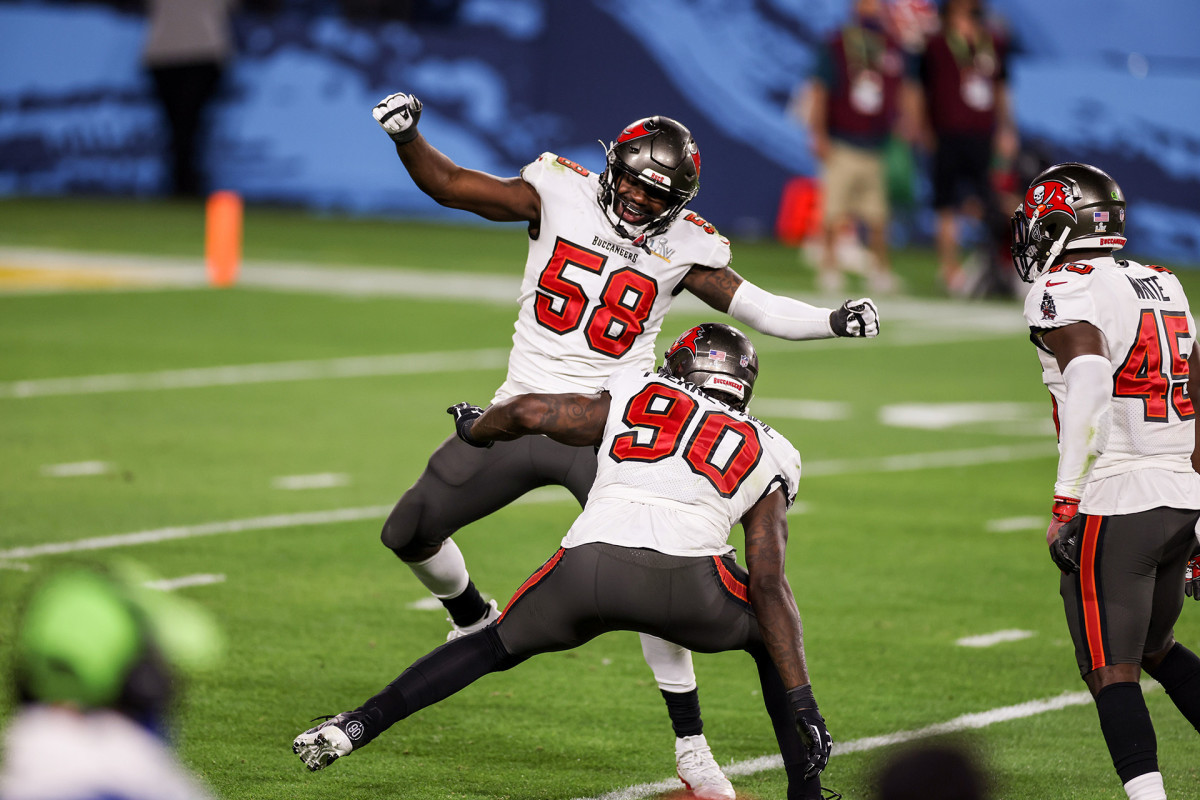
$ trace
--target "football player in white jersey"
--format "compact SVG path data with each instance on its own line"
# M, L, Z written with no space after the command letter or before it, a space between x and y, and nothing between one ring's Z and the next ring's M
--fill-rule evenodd
M1131 800L1160 800L1166 796L1158 764L1154 729L1138 683L1142 669L1160 683L1188 721L1200 731L1200 657L1173 639L1173 627L1184 601L1185 570L1197 547L1196 526L1200 511L1200 466L1194 404L1200 382L1195 322L1180 281L1166 269L1113 258L1113 251L1123 248L1126 205L1122 190L1108 174L1088 164L1064 163L1049 168L1033 180L1012 219L1014 263L1022 279L1032 284L1023 310L1041 361L1043 381L1051 392L1059 441L1059 459L1047 540L1051 556L1062 572L1060 589L1080 671L1095 700L1102 730L1116 770Z
M674 296L685 290L758 331L791 340L877 336L878 312L870 299L849 300L838 309L819 308L762 290L730 269L731 245L709 222L685 209L699 189L700 154L687 128L666 117L650 117L628 125L608 148L606 168L598 175L553 153L544 153L515 177L501 178L460 167L426 141L416 128L422 106L415 97L397 92L379 103L372 113L395 142L398 155L416 185L442 205L473 212L489 220L526 222L529 246L507 375L492 402L526 392L593 392L618 367L630 365L649 370L654 364L654 341ZM454 636L479 629L498 616L499 608L485 600L470 579L461 551L449 537L462 527L500 509L537 486L565 485L582 505L596 473L591 449L566 446L542 437L531 437L478 452L450 436L431 457L426 470L394 507L380 538L449 610ZM670 712L676 739L677 767L701 799L732 800L734 791L713 758L704 737L690 653L643 635L643 650Z
M814 697L806 664L800 616L784 570L787 535L786 511L794 499L800 472L800 455L783 436L745 412L758 371L758 359L748 337L727 325L708 323L689 330L672 345L658 374L632 365L612 372L597 392L514 395L483 409L464 403L454 407L457 435L468 446L481 449L532 434L543 434L568 445L592 447L599 470L584 509L562 541L560 549L518 589L497 621L474 633L453 639L417 661L383 690L355 709L338 715L296 737L292 748L312 771L361 748L394 723L462 689L485 674L510 668L537 654L576 647L609 630L637 630L704 652L744 649L756 660L764 699L787 770L789 800L823 797L820 776L831 753L832 741ZM737 564L727 536L738 521L744 525L747 570Z

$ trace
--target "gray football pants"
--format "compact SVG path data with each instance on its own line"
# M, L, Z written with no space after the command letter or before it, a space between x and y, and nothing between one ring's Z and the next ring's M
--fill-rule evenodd
M732 558L671 556L653 551L596 543L560 550L516 591L499 620L480 632L448 642L412 664L385 689L362 705L380 720L371 738L396 722L463 689L484 675L511 668L537 654L574 648L605 632L630 629L654 635L704 653L743 649L755 659L766 708L789 776L789 798L820 797L820 779L805 781L801 777L807 756L781 679L765 647L756 617L748 601L747 573Z
M595 448L563 445L541 436L526 436L513 441L495 443L490 449L471 447L452 434L435 450L421 476L396 504L384 525L381 536L382 542L404 560L419 560L419 554L440 544L461 528L499 510L535 488L548 485L566 486L582 506L594 481L597 467Z
M595 478L597 465L596 448L566 446L542 436L527 436L508 442L497 442L490 448L471 447L452 434L435 450L421 476L396 504L383 527L381 540L402 559L416 561L463 527L493 513L539 486L558 485L566 487L583 506ZM661 690L676 693L689 691L696 686L690 653L666 642L643 636L642 641L646 659Z

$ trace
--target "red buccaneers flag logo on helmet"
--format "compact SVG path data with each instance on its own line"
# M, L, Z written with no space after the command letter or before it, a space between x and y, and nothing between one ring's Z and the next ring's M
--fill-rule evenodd
M682 334L671 346L664 356L668 358L681 349L686 349L691 351L693 355L697 355L696 342L703 333L701 326L697 326Z
M1032 219L1036 212L1039 218L1044 218L1051 213L1058 212L1067 214L1073 221L1078 222L1075 212L1068 200L1071 190L1069 186L1063 182L1051 180L1030 187L1026 194L1024 202L1024 213L1027 219Z

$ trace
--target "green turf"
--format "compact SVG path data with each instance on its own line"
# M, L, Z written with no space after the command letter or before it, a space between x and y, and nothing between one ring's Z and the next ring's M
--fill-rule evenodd
M891 427L878 419L881 407L903 403L1004 402L1050 410L1014 303L975 304L969 310L1011 309L1012 333L970 337L970 313L952 327L932 317L888 323L888 300L881 300L885 334L877 342L761 343L763 370L757 397L845 402L848 418L825 421L763 416L790 437L814 471L800 482L801 513L793 514L788 573L803 615L814 686L835 738L842 742L922 728L966 715L1080 690L1051 565L1039 531L988 532L988 520L1045 514L1054 473L1053 455L971 466L821 475L816 468L837 461L997 447L1053 446L1044 431L980 423L940 430ZM290 753L290 740L314 717L356 705L445 638L444 613L408 609L426 593L377 539L381 518L214 535L81 555L39 556L0 569L0 607L12 610L31 581L66 562L126 555L164 575L225 574L225 583L180 591L217 615L229 641L219 670L192 678L177 721L183 757L227 800L433 798L578 798L672 777L672 738L659 695L633 634L611 636L492 677L398 725L365 750L314 776ZM432 449L452 428L443 408L461 398L485 403L504 374L500 367L461 369L451 355L442 370L425 373L0 400L0 549L276 514L389 505L419 473ZM0 295L0 382L506 347L514 312L493 305L234 290ZM525 245L514 225L485 229L307 217L291 210L248 210L246 256L264 259L517 273ZM961 736L987 763L1003 798L1121 798L1092 707L1085 705L993 725ZM0 245L198 256L198 205L41 200L0 202ZM550 555L577 510L570 501L509 506L456 536L480 588L504 599ZM737 653L696 657L708 737L722 763L773 754L775 747L748 657ZM1160 691L1149 693L1168 790L1181 797L1199 782L1196 736ZM739 272L775 290L805 290L813 281L790 247L734 241ZM834 757L826 781L850 797L866 800L883 749ZM932 255L912 249L898 263L916 293L934 297ZM325 472L349 475L346 486L295 492L273 488L274 477ZM733 780L744 798L785 797L782 771L773 770ZM1011 628L1033 631L1034 637L985 649L959 648L957 638ZM114 465L107 475L46 477L42 466L93 460ZM1200 647L1200 605L1189 602L1176 632L1182 642ZM8 660L13 616L0 615L0 659ZM673 312L663 329L669 335L704 317Z

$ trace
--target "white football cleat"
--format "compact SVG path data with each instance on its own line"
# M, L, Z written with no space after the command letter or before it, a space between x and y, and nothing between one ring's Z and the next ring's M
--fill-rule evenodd
M499 618L500 614L498 607L497 601L493 599L489 601L487 611L483 617L478 621L462 627L456 626L451 618L450 620L452 629L447 636L447 641L452 641L479 631Z
M321 770L340 757L350 754L354 748L353 739L361 739L364 731L363 723L351 712L343 712L302 733L294 739L293 750L311 771Z
M736 796L733 787L722 771L714 758L703 734L693 736L676 738L677 775L696 798L703 800L735 800Z

